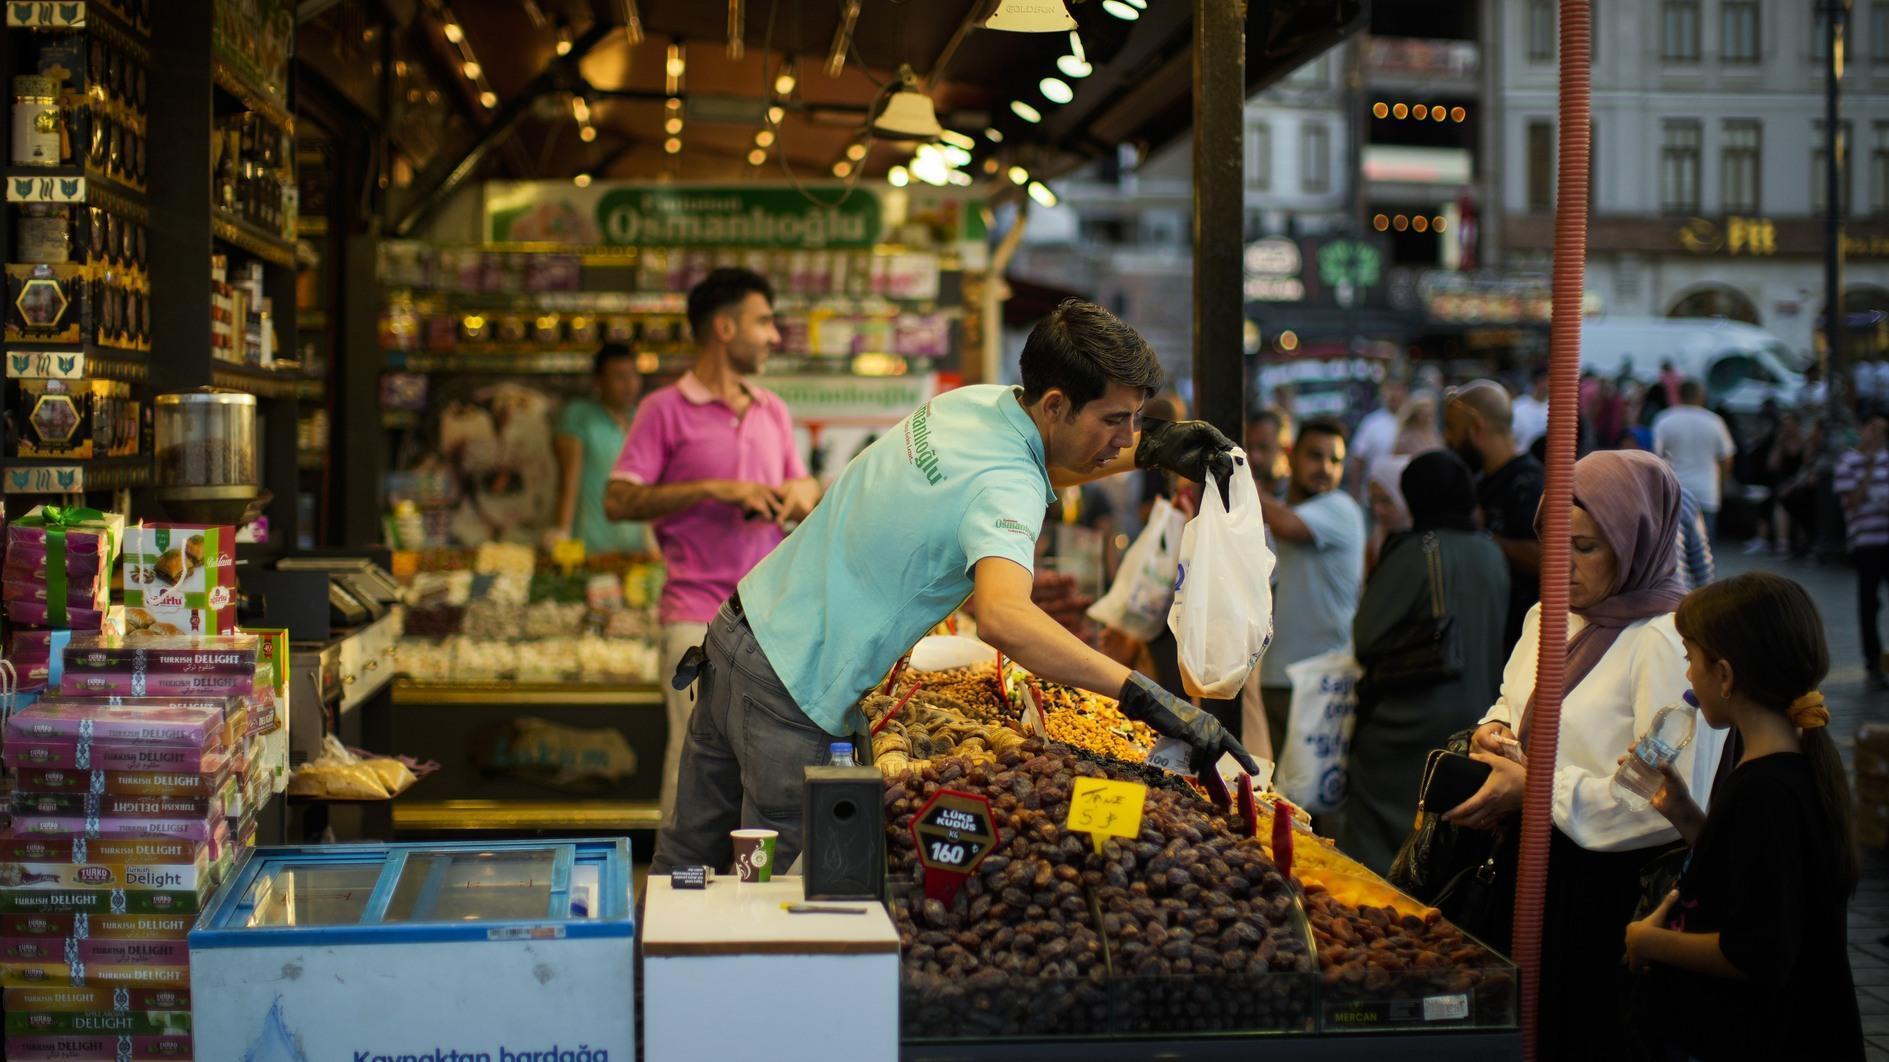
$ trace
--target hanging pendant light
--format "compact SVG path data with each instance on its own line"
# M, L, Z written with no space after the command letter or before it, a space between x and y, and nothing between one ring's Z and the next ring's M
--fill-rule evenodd
M1064 0L999 0L996 11L983 22L984 28L1001 31L1047 33L1073 31L1078 25L1068 11Z
M892 94L872 124L873 134L889 138L911 140L934 140L944 131L937 118L933 100L918 89L916 77L909 65L901 65L899 72L899 86Z

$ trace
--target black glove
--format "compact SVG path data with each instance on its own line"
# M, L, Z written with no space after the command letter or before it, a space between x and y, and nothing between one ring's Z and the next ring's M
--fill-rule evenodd
M1208 482L1209 474L1218 477L1224 495L1227 482L1233 474L1235 444L1208 422L1195 420L1171 422L1144 417L1135 456L1135 467L1140 468L1158 468L1204 484Z
M1132 671L1119 696L1120 709L1128 718L1143 722L1162 735L1185 741L1193 748L1192 766L1197 777L1206 777L1202 772L1213 771L1222 754L1231 754L1248 774L1259 774L1258 765L1242 745L1229 734L1213 716L1176 697L1160 687L1150 677Z

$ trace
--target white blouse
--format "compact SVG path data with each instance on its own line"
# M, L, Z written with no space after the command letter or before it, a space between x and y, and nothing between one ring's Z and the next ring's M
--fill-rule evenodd
M1619 758L1648 727L1660 708L1679 701L1689 688L1683 644L1670 613L1628 625L1581 683L1563 695L1553 790L1553 823L1568 837L1589 851L1624 851L1670 843L1679 836L1657 810L1630 811L1614 797L1610 784ZM1528 612L1522 635L1506 666L1498 699L1481 721L1503 721L1514 729L1534 690L1540 637L1540 604ZM1706 807L1727 732L1709 728L1701 714L1692 741L1683 749L1675 766L1701 808ZM1568 632L1570 640L1586 625L1581 616L1570 614Z

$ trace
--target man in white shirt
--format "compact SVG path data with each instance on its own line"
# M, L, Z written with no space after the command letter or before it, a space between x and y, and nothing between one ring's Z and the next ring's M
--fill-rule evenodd
M1286 501L1262 493L1263 518L1276 543L1275 636L1258 670L1263 716L1275 755L1284 748L1291 695L1287 666L1347 645L1360 594L1366 533L1363 511L1355 500L1342 490L1346 444L1342 425L1330 418L1314 418L1301 424L1291 450L1291 474ZM1243 709L1242 732L1257 731L1258 721L1248 707Z
M1548 421L1547 393L1548 375L1545 366L1538 366L1531 372L1529 390L1514 397L1511 406L1511 431L1517 453L1527 453L1538 439L1547 433Z
M1658 415L1653 424L1654 450L1670 464L1679 483L1697 499L1709 536L1715 535L1724 482L1729 476L1736 447L1729 429L1722 418L1704 408L1704 389L1696 380L1687 380L1680 388L1681 405Z
M1374 462L1392 453L1398 436L1398 419L1408 397L1408 385L1400 379L1386 378L1380 389L1381 407L1363 416L1350 438L1350 466L1349 479L1358 495L1364 491L1370 469Z

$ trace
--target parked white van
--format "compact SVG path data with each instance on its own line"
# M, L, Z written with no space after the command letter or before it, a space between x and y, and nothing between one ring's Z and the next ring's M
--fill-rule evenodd
M1582 321L1581 371L1612 379L1626 366L1633 380L1647 385L1657 381L1662 362L1670 361L1681 374L1705 384L1708 406L1740 414L1757 413L1767 398L1786 408L1794 404L1804 382L1795 367L1799 359L1778 339L1761 328L1741 322L1718 319L1634 317L1601 317Z

